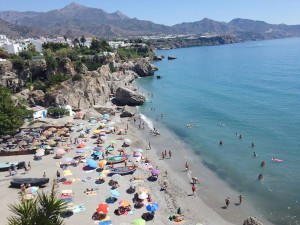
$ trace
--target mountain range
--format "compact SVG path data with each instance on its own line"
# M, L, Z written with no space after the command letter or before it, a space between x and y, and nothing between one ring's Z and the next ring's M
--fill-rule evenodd
M17 37L21 36L25 37L42 36L51 36L66 35L69 37L77 37L82 35L89 36L116 37L122 37L148 35L162 35L197 34L232 35L241 41L279 38L300 36L300 25L271 24L261 21L257 21L237 18L227 23L216 21L206 18L200 21L183 23L172 26L168 26L134 18L130 18L119 11L112 13L108 13L101 9L86 7L76 3L72 3L64 8L47 12L34 12L30 11L26 12L8 11L0 11L0 32L11 37Z

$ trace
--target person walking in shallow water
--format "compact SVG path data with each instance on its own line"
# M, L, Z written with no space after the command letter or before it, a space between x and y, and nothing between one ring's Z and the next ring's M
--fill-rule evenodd
M230 197L229 197L226 199L225 200L226 210L229 206L230 202Z
M243 196L241 195L239 195L239 205L241 205L243 200Z

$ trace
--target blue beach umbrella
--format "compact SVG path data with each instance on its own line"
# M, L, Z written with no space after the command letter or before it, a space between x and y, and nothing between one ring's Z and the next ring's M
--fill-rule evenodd
M88 158L86 162L90 168L97 168L97 164L96 161L90 158L89 160Z
M102 147L96 147L92 150L97 151L98 151L102 149Z
M114 189L111 189L110 192L113 196L119 197L120 195L118 191Z
M134 151L140 153L144 151L142 149L138 149Z
M93 155L97 156L101 156L103 154L100 152L94 152Z
M158 204L156 203L149 203L146 207L147 210L151 212L154 212L158 210L159 208Z
M75 152L78 153L83 153L85 151L83 149L79 149Z

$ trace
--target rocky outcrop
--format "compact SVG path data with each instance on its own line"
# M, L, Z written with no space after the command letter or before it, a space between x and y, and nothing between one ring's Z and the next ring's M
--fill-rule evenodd
M1 62L0 65L1 68L0 73L0 85L1 85L8 88L14 93L20 91L25 84L28 78L28 73L23 71L20 71L20 72L14 69L11 62L9 61L5 61L7 62Z
M105 78L95 71L83 76L81 80L75 81L69 80L62 83L54 90L50 91L46 96L46 105L60 105L67 104L75 108L84 109L91 108L95 105L104 105L108 100L109 96L111 92L110 91L109 86Z
M251 217L247 218L244 222L243 225L263 225L263 224L260 220L255 217Z
M145 102L146 98L142 95L138 93L137 92L125 87L120 87L116 89L115 98L116 104L121 105L127 105L132 106L141 105Z
M121 114L120 113L120 117L132 117L134 116L136 112L136 108L135 107L125 106L124 107Z
M99 113L102 114L106 114L115 115L116 111L116 108L112 106L95 105L94 105L93 108L95 110Z
M153 76L155 71L157 70L157 67L156 67L149 62L149 59L139 59L141 60L137 60L134 66L133 71L137 73L140 77L151 76Z
M162 54L161 56L155 55L153 58L154 61L160 61L164 59L164 57Z
M43 105L41 106L45 105L44 99L45 95L45 93L41 90L35 90L29 93L28 103L29 102L30 104Z

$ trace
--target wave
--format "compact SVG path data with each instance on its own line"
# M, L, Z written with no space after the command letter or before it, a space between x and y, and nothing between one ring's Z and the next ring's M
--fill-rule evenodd
M139 115L141 115L141 119L146 123L151 130L153 129L153 123L149 118L142 114Z

